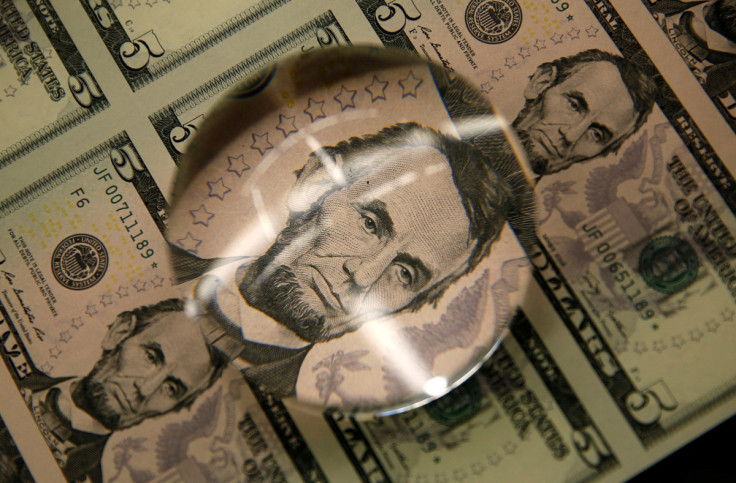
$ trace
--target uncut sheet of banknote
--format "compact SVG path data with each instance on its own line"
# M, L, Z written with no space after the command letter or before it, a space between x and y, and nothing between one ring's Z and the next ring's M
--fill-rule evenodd
M400 481L620 481L632 476L736 412L736 357L730 347L736 338L736 165L736 36L719 22L734 2L564 0L269 0L201 2L172 0L1 0L0 5L0 176L0 333L4 363L0 412L10 431L2 430L8 471L38 481ZM173 178L184 153L219 97L235 83L288 53L362 43L408 50L469 78L522 136L536 173L537 239L526 251L534 278L498 352L467 383L426 407L390 417L371 419L311 412L249 384L231 366L187 407L81 442L60 430L53 408L69 386L98 364L121 314L179 296L166 263L165 231ZM573 128L570 117L602 100L605 113L621 102L607 97L618 85L574 65L558 84L555 75L579 57L611 63L622 57L643 77L637 94L647 114L624 128L616 147L588 154L588 161L565 164L566 146L542 125L554 125L556 136ZM283 112L313 122L308 106L289 106L285 98ZM592 133L597 141L611 134L611 122Z

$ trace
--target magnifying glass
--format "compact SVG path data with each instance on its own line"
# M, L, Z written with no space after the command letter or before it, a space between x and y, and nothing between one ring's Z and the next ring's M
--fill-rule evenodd
M199 325L210 345L227 356L248 380L279 397L292 397L310 407L384 415L417 407L444 395L473 374L494 350L526 292L531 273L523 249L534 239L534 207L530 177L525 158L505 120L495 112L484 95L458 75L406 53L379 48L339 47L292 56L260 70L231 90L206 117L183 160L177 178L167 234L172 268L187 303L187 312Z

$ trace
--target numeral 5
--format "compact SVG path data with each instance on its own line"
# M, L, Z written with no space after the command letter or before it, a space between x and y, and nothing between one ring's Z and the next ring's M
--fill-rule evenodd
M407 19L416 20L421 17L421 13L412 0L388 0L386 5L382 5L377 8L375 12L375 17L379 27L386 32L391 33L396 33L404 29Z
M119 51L123 63L129 68L135 70L139 70L147 67L151 57L159 57L163 55L165 51L152 29L142 35L131 41L125 42L120 45Z
M177 126L171 130L169 137L173 147L178 153L183 154L192 139L192 133L197 130L204 119L204 115L200 115L187 122L182 126Z
M129 182L133 180L136 172L142 171L146 170L141 159L136 151L129 142L128 143L118 148L112 149L110 152L110 157L113 164L120 177L124 180Z
M579 455L585 463L594 468L598 467L603 459L611 455L610 450L607 445L603 440L598 430L594 427L589 425L577 430L572 431L572 440Z
M69 87L76 101L83 107L88 107L93 103L95 98L99 98L103 95L101 90L96 82L89 72L86 71L81 74L69 77L68 82Z
M674 410L679 405L663 380L659 381L647 388L641 391L635 391L628 394L625 401L628 412L639 424L647 425L658 422L661 416L662 410Z

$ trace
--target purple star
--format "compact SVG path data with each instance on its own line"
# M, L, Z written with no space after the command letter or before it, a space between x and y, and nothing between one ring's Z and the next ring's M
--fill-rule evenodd
M489 81L488 81L481 83L481 91L487 94L493 89Z
M489 454L486 458L489 464L493 466L498 466L502 460L502 456L498 453L494 451L493 453Z
M572 40L579 39L580 31L580 30L574 27L568 32L568 35Z
M514 57L509 57L505 59L505 63L504 64L507 68L512 69L515 65L516 67L517 63Z
M585 30L586 34L587 34L588 38L595 38L599 29L597 28L593 25L592 25L587 29Z
M210 221L215 215L207 211L205 205L203 204L196 210L191 210L189 211L193 218L193 224L199 224L203 225L207 227Z
M238 156L228 156L229 167L228 167L227 171L236 174L240 177L243 172L251 169L249 165L245 162L243 153Z
M216 182L207 182L210 190L209 197L216 197L224 201L224 196L232 190L224 184L223 178L219 178Z
M546 48L545 43L547 42L546 41L541 39L537 39L535 42L534 47L539 51L540 51Z
M690 339L694 342L699 342L702 337L704 336L703 332L699 329L695 328L690 331Z
M61 352L57 346L55 345L49 349L49 353L50 357L57 359L60 356Z
M342 111L344 111L349 108L355 108L354 99L355 95L357 94L357 90L351 90L347 89L343 84L339 93L335 97L334 95L334 100L339 103Z
M706 322L706 326L707 330L714 333L717 332L718 328L720 327L720 323L713 319L711 319Z
M375 74L371 83L365 89L371 96L371 101L374 102L380 99L382 100L386 100L385 94L385 90L390 82L384 81L379 80Z
M423 78L417 78L413 73L413 71L409 71L407 77L399 81L399 85L401 86L402 90L402 98L409 96L416 98L417 96L417 90L423 82Z
M197 253L198 247L202 242L202 240L195 239L189 231L184 238L177 240L178 245L185 250L195 254Z
M147 287L147 282L142 280L137 280L133 285L137 292L142 292L146 291Z
M112 296L109 294L104 294L101 298L101 304L105 307L112 304L113 302Z
M550 38L551 41L555 44L559 44L563 42L563 36L558 33L554 33Z
M667 349L667 346L662 338L653 343L653 350L657 352L658 353L660 353Z
M531 56L530 49L526 47L521 47L523 48L520 48L519 56L523 59L525 59Z
M121 299L128 296L128 287L122 286L121 285L116 293Z
M268 138L268 133L263 133L265 134L259 135L254 133L252 136L254 142L250 146L251 149L258 150L261 156L267 151L273 147Z
M61 331L59 335L59 340L64 343L68 343L71 338L69 331Z
M93 304L88 304L85 313L90 317L92 317L98 313L98 312L95 305Z
M504 77L504 76L501 69L496 69L491 71L491 79L495 81L499 81L500 79Z
M81 317L75 317L73 318L72 319L71 326L76 329L79 330L84 324Z
M276 128L282 132L285 138L289 136L289 135L298 131L296 127L295 122L296 116L288 117L281 114L279 116L279 122Z
M517 444L511 441L506 442L503 446L504 451L508 454L514 454L517 448L518 448Z
M678 348L678 349L685 345L686 342L684 338L680 335L671 338L671 342L673 347Z
M310 97L308 101L308 105L303 112L309 116L312 123L317 119L324 118L325 116L323 109L325 101L316 101Z
M159 288L163 286L163 283L165 279L159 275L158 275L153 279L151 281L152 285L157 288Z
M640 355L647 352L648 350L647 345L643 342L638 341L634 345L633 350Z

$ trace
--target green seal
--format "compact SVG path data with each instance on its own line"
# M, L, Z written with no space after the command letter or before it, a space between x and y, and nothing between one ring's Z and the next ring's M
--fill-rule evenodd
M699 266L699 262L696 252L686 241L674 236L663 236L651 240L642 250L639 257L639 271L644 280L651 288L662 293L673 294L685 289L696 279Z
M453 427L468 421L480 411L482 404L482 394L481 387L476 378L471 378L444 396L424 407L428 415L435 421L443 425Z

